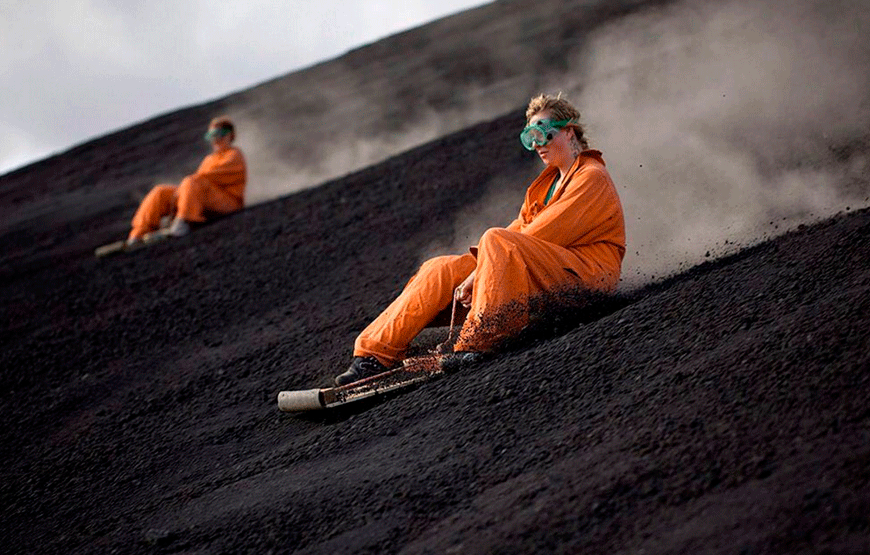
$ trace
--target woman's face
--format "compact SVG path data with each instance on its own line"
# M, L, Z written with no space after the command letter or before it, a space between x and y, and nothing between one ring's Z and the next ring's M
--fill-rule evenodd
M543 146L536 144L534 148L543 162L548 166L555 166L560 167L573 161L572 151L570 143L570 135L574 131L568 128L563 128L556 133L552 140ZM529 119L528 125L533 125L541 120L553 120L548 110L544 110L536 114Z
M210 142L214 151L217 151L229 148L232 142L232 137L228 134L222 135L219 127L215 126L209 126L207 133L211 135Z

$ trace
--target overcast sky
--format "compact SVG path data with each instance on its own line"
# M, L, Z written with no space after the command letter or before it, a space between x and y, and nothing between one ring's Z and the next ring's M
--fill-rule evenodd
M209 0L1 0L0 11L0 174L90 139L172 109L203 102L336 56L356 47L450 14L489 2L480 0L352 0L315 2L298 0L255 0L216 2Z

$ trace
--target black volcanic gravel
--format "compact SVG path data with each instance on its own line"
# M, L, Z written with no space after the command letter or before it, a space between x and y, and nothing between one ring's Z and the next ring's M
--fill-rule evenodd
M328 413L289 415L277 411L278 390L324 385L347 364L354 335L398 292L432 243L452 244L456 212L496 186L516 192L517 206L536 162L515 141L522 114L515 113L422 147L350 176L213 222L189 236L116 258L95 260L89 251L130 215L119 211L83 217L76 241L46 247L4 236L15 261L2 264L0 360L2 543L5 553L807 553L862 554L870 548L870 211L843 214L597 305L596 319L526 341L491 360L400 395Z

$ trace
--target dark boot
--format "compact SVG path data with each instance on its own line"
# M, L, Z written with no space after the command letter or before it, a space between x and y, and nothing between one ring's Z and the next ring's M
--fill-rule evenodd
M389 369L373 357L354 357L349 369L335 378L335 384L338 386L346 385L387 371Z

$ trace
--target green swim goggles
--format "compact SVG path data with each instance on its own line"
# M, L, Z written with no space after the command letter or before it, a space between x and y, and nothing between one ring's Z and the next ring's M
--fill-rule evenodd
M554 121L546 119L542 119L533 124L524 128L520 135L520 139L524 147L528 150L534 150L535 146L545 146L554 138L558 131L566 127L569 123L573 123L573 119Z
M204 135L205 142L212 142L214 139L223 137L229 135L229 130L222 128L217 128L209 129Z

